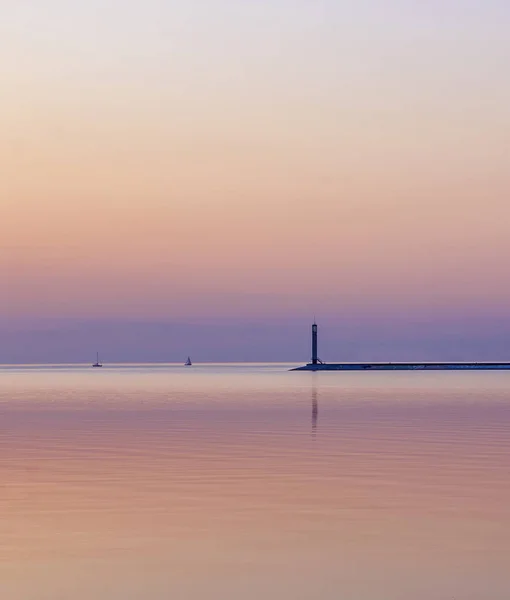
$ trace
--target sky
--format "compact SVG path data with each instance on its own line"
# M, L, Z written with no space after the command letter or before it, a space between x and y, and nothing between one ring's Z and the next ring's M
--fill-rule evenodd
M82 361L99 349L111 360L179 360L190 353L202 360L305 360L309 358L309 323L317 315L327 359L510 359L510 292L507 261L510 251L510 78L510 5L504 1L444 0L440 1L244 0L91 0L87 2L19 0L3 5L0 23L0 166L0 362Z

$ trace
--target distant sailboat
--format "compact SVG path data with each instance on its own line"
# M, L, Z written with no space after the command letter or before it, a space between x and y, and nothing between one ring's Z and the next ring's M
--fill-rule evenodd
M99 356L97 352L96 358L96 362L91 366L94 367L100 367L104 366L99 362Z
M191 366L192 364L190 357L188 356L186 363L185 361L185 366Z

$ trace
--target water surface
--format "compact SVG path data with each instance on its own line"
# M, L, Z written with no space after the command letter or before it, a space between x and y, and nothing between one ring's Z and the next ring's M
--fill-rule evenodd
M510 372L471 372L289 373L287 365L123 366L96 368L73 366L0 367L0 594L7 600L244 599L323 600L507 600L510 596Z

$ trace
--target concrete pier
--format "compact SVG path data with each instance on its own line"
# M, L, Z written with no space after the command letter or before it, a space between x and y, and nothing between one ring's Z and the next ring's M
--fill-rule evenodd
M335 363L309 364L292 369L294 371L379 371L404 370L510 370L510 362L451 362L431 363L425 362L423 363Z

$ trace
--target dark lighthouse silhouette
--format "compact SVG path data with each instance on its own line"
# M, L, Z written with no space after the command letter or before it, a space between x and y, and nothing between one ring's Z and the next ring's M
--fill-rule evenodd
M303 366L291 370L296 371L339 371L394 370L510 370L510 362L398 362L386 363L382 362L354 363L327 363L322 361L318 355L318 327L315 321L312 325L312 353L311 362Z

